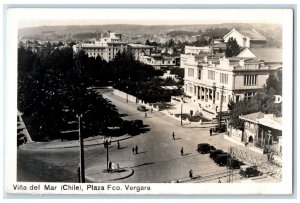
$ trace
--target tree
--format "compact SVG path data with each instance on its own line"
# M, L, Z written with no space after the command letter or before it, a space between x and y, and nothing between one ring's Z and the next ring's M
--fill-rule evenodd
M226 57L230 57L237 56L240 52L240 48L236 41L236 39L235 39L232 37L231 37L226 44L226 49L225 53Z

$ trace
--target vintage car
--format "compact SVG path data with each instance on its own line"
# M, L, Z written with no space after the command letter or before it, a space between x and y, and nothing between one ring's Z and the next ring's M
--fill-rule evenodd
M205 154L210 152L211 148L210 144L206 143L200 143L202 144L198 144L197 149L198 152L202 154Z
M261 176L263 173L259 171L258 171L256 166L252 166L245 165L241 166L241 168L239 174L244 177L246 178L250 177Z

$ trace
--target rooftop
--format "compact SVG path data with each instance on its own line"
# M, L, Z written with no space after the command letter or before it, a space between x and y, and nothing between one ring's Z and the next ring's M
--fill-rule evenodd
M280 48L250 48L250 50L255 56L261 60L264 60L266 62L282 62L282 49Z
M266 38L259 33L253 29L241 29L243 30L238 30L238 32L239 32L243 35L248 37L252 40L266 40Z

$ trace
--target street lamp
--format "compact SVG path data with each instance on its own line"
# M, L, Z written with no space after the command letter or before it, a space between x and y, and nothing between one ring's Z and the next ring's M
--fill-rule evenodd
M182 121L183 109L183 96L181 99L181 127L183 125Z
M79 135L80 151L80 172L79 170L80 174L80 181L81 183L85 183L85 172L84 159L83 138L81 134L81 122L82 114L78 115L75 116L78 118L78 125L79 123L78 130Z
M105 149L106 147L107 151L107 171L109 171L109 154L108 149L110 144L111 146L111 138L107 139L104 139L103 144Z
M126 101L128 104L128 86L126 86L126 95L127 93L126 97Z

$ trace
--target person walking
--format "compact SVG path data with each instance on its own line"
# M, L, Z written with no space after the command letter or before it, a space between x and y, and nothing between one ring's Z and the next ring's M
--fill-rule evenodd
M133 147L132 150L133 154L135 154L135 147Z
M212 131L213 131L211 127L209 131L210 132L210 136L212 136Z
M218 183L221 183L221 181L219 177Z
M136 154L138 154L138 146L136 144L135 149Z
M175 133L173 131L172 136L173 140L175 140Z
M181 156L183 156L183 146L180 151L181 152Z
M193 173L192 168L189 172L189 177L192 178L193 178Z
M110 160L108 163L108 171L111 171L112 167L112 162Z
M117 145L118 149L120 149L120 145L119 141L117 141Z
M145 118L147 118L147 112L145 112Z
M117 165L117 172L121 171L120 170L120 167L118 163Z

